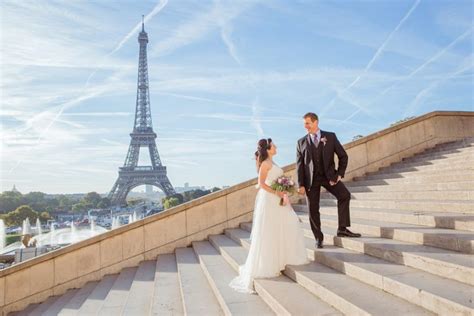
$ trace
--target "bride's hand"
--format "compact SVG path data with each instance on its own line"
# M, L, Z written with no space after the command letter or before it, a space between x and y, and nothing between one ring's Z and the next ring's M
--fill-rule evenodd
M287 192L285 191L276 191L276 194L281 198L283 198L286 193L287 195Z

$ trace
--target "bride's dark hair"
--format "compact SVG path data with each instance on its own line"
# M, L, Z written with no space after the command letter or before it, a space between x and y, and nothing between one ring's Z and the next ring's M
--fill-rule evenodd
M258 171L262 162L269 157L267 150L271 149L272 138L267 138L269 139L261 139L258 141L257 150L255 153L255 156L257 169L257 173Z

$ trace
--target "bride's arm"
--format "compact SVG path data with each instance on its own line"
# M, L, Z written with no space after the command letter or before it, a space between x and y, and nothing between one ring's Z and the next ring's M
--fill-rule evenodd
M273 189L265 183L269 169L271 168L271 164L267 163L268 162L263 162L260 168L258 177L258 181L260 188L262 188L268 192L275 194L281 197L283 196L283 192L277 191Z

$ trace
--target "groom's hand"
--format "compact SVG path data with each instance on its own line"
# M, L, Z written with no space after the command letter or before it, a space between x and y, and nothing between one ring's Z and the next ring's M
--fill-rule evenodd
M335 182L331 180L330 182L329 180L330 185L333 186L337 184L341 179L341 177L342 176L338 175L337 180Z
M300 195L304 195L305 193L305 189L302 185L300 188L299 186L298 193Z

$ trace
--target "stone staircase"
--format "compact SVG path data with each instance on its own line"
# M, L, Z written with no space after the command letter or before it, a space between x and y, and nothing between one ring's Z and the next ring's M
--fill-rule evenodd
M322 229L325 234L325 248L316 250L308 219L307 207L303 203L294 205L305 234L308 257L312 260L310 264L299 266L288 265L280 277L255 280L256 296L234 292L227 284L237 275L238 265L244 263L248 252L251 223L241 223L240 228L226 229L225 234L209 236L208 240L193 242L190 248L177 248L174 253L159 255L156 260L142 261L138 267L124 268L119 274L107 275L99 281L90 282L79 289L71 289L61 296L54 296L39 304L33 304L14 315L182 315L219 315L223 314L250 315L327 315L331 314L370 315L419 315L424 314L473 315L474 279L474 139L442 144L395 164L347 183L352 194L351 207L352 229L363 234L361 238L339 238L334 235L337 227L336 202L328 193L322 193L321 209Z

